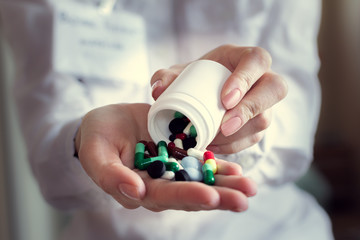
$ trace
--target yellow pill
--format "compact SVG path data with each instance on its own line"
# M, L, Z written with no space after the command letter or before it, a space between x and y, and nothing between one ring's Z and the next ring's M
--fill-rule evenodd
M211 169L215 175L216 171L217 173L217 164L215 160L213 159L207 159L205 163L210 165L211 167Z

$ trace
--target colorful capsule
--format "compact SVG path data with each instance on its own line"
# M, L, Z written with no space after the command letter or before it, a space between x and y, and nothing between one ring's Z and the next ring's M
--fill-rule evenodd
M180 170L180 167L178 163L176 162L165 162L166 171L169 171L176 172Z
M167 162L168 161L168 157L164 156L158 156L154 157L146 158L141 161L135 162L136 169L137 168L141 170L143 170L147 169L148 166L153 162L158 160L163 162Z
M186 116L180 112L176 111L175 110L174 117L175 118L183 118Z
M136 168L138 168L138 165L141 164L141 163L144 159L145 146L144 143L140 142L138 142L135 147L135 152L134 163Z
M183 148L183 142L180 138L176 138L174 141L175 146L178 148L184 149Z
M163 156L168 157L167 145L165 141L160 141L158 144L158 154L159 156Z
M180 160L185 157L187 156L187 151L183 149L176 147L175 146L172 150L172 157L176 158L174 159L178 159Z
M201 161L203 160L203 158L204 152L200 150L193 148L189 148L187 151L187 155L190 156L194 157Z
M175 134L171 134L168 139L169 139L170 142L172 142L176 139L176 135Z
M203 155L203 158L204 162L208 159L215 159L214 153L210 151L205 151Z
M159 178L165 173L166 169L165 164L161 161L158 160L156 161L151 162L147 168L147 171L150 177L155 178L153 179Z
M161 177L162 179L173 180L175 177L175 173L172 171L165 171L165 172Z
M177 164L179 168L179 170L183 169L183 168L179 161L178 161L173 157L169 157L168 160L168 162L173 162Z
M203 178L204 183L208 185L214 185L215 181L214 172L213 174L212 166L209 164L205 163L202 168Z
M205 170L207 171L203 171L203 182L208 185L214 185L215 183L215 178L213 173L212 170Z
M157 156L158 154L157 146L156 145L153 141L149 141L146 145L146 150L148 151L150 156L153 157Z
M169 142L168 145L168 151L170 151L177 146L175 144L174 142Z
M197 143L196 139L192 137L189 137L183 140L183 148L186 150L190 149L188 148L193 148L195 147Z
M197 136L197 132L195 126L192 125L190 128L190 135L189 133L190 137L192 137L196 138Z
M207 159L205 162L205 164L209 164L211 167L214 174L216 174L217 170L217 164L215 160L213 159Z
M178 133L180 134L176 134L176 138L179 139L183 140L187 138L187 135L184 133Z
M170 121L169 125L169 129L171 133L176 135L177 134L182 133L186 126L187 126L188 122L186 121L182 118L176 118L171 121Z
M188 173L184 170L180 170L176 172L175 173L175 180L178 181L191 181L191 179Z
M187 136L190 135L190 130L191 126L193 126L191 122L190 121L183 131L183 133L187 135Z

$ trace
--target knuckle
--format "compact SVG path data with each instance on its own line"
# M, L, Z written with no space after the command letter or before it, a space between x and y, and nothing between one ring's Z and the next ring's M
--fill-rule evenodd
M254 73L245 70L242 70L238 71L233 73L233 74L238 81L239 88L244 90L247 91L252 87L252 82L254 78Z
M225 51L230 50L234 50L232 49L236 48L236 46L232 44L226 43L227 44L223 44L218 47L218 50L223 50Z
M241 110L241 112L242 116L245 121L246 122L251 119L258 115L260 110L261 109L262 109L261 105L261 101L246 101L244 98L244 104Z
M170 82L175 79L178 75L176 69L158 69L153 75L151 79L151 85L155 83L156 81L160 79L166 82Z
M166 69L160 69L158 70L153 74L150 82L152 86L157 80L158 80L162 78L166 73Z
M250 144L253 145L258 143L262 140L264 136L264 132L260 132L253 134L251 138L250 139Z
M251 54L253 58L257 59L258 62L263 66L267 68L268 68L271 66L272 60L271 56L269 52L263 48L259 47L254 47L249 50L249 54Z
M284 78L279 75L275 78L276 83L277 95L278 99L280 100L285 98L288 92L288 87L287 83Z
M227 145L226 150L227 153L229 154L236 153L242 150L242 146L239 141L235 141Z
M256 126L257 126L256 128L261 131L266 129L270 126L271 122L271 117L267 114L262 113L260 114L256 117Z

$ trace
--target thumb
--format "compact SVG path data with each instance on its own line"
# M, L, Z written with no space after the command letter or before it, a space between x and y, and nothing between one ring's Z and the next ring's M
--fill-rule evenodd
M107 193L111 195L121 204L126 207L131 208L132 202L142 200L146 193L145 184L139 175L134 171L122 163L121 157L128 158L132 157L133 150L129 145L128 149L124 149L120 152L103 138L93 138L91 141L83 142L79 152L79 158L86 172L95 182L99 186Z
M161 69L155 72L151 79L152 95L155 101L168 87L178 76L187 65L188 64L179 64L173 66L168 69Z

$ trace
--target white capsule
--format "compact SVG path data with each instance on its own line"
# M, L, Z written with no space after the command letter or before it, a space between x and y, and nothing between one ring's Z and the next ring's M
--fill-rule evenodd
M189 148L187 151L187 155L190 156L194 157L200 160L203 160L203 156L204 152L200 150L193 148Z
M189 123L185 128L183 131L183 133L185 133L188 137L190 133L190 129L192 125L192 124L190 121Z
M160 177L163 179L171 180L175 178L175 173L172 171L165 171L165 173Z
M178 138L177 137L174 141L175 146L179 148L183 149L183 143L181 139Z

